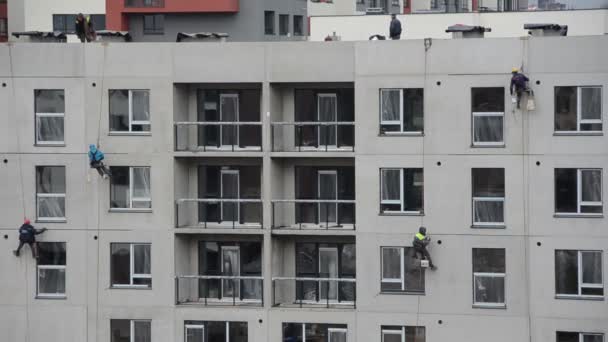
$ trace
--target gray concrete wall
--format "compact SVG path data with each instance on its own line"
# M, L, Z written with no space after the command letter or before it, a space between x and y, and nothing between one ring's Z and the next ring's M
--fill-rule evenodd
M153 341L184 341L184 320L248 321L249 342L280 342L282 322L311 322L348 324L348 342L380 341L380 325L425 325L427 341L551 341L558 330L608 333L608 308L605 301L555 299L554 249L602 249L604 282L608 273L606 218L554 218L553 172L555 167L594 167L608 169L607 136L554 136L553 89L559 85L603 85L603 118L605 131L608 103L608 36L512 39L434 40L426 54L422 41L339 43L113 44L26 44L0 45L0 103L6 104L0 110L0 233L0 270L0 326L8 341L110 341L109 320L121 318L152 319ZM225 234L225 239L240 239L239 234L257 234L263 241L264 306L255 308L226 308L174 305L174 275L193 270L192 243L201 234ZM263 152L243 153L219 152L173 153L173 120L185 118L192 109L189 93L197 86L174 84L259 83L262 91ZM174 199L195 189L193 164L226 162L262 163L262 197L264 201L264 230L179 230L174 228ZM354 82L355 91L355 154L270 152L270 121L289 119L291 103L281 83ZM306 157L326 165L340 162L339 155L354 162L356 174L357 224L355 232L314 231L279 233L270 231L271 199L291 194L291 167ZM355 236L357 247L357 309L271 308L272 277L292 273L293 244L302 233L318 240L342 235ZM17 243L17 230L23 216L35 217L35 165L65 165L67 182L66 223L44 224L50 229L39 240L67 242L67 300L36 300L35 264L26 249L19 260L10 253ZM534 112L514 111L506 94L505 148L471 148L471 86L508 86L510 68L523 63L535 91L537 108ZM429 248L440 269L435 272L427 271L425 295L380 294L380 245L409 245L413 234L421 223L428 227L436 242ZM151 166L152 212L142 213L118 213L109 210L109 185L88 169L85 153L88 144L99 140L109 165ZM424 87L424 136L378 136L378 89L390 87ZM379 216L379 169L383 167L424 167L425 216ZM471 171L472 167L504 167L506 185L505 228L498 230L471 229ZM506 249L506 309L472 308L472 247L494 247ZM108 89L133 88L150 90L151 134L147 136L108 135ZM110 242L151 242L153 289L110 289ZM42 88L63 88L66 94L65 147L34 147L33 91ZM603 183L603 194L608 193L608 183Z

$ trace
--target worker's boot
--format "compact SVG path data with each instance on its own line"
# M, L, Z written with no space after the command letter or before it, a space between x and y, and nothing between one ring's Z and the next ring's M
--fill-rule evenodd
M19 257L20 254L18 250L14 250L13 253L16 257Z
M437 271L437 267L434 265L430 265L431 270L435 271L436 269Z

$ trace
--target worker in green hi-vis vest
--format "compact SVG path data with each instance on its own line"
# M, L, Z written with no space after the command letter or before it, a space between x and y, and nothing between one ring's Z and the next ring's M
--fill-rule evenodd
M421 260L425 260L425 259L429 261L429 265L432 270L436 270L437 268L433 263L432 259L426 247L430 243L431 239L426 234L426 227L420 227L418 233L414 236L413 246L415 250L416 256L420 255Z

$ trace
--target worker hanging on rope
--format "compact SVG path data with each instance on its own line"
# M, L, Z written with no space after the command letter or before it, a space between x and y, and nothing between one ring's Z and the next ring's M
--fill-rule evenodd
M426 234L426 227L420 227L418 233L414 237L413 245L415 252L417 258L419 255L421 260L428 260L430 268L435 271L437 268L433 263L432 259L427 249L427 245L430 243L431 239Z
M105 166L103 162L104 156L103 152L98 149L96 145L90 143L89 147L88 158L89 156L90 167L96 169L100 175L104 179L111 177L111 173L109 169Z
M518 68L512 68L512 76L510 86L510 93L512 97L515 90L516 96L517 109L520 109L520 102L523 92L530 94L530 89L527 83L530 80L522 73L520 73Z
M41 234L47 230L47 228L35 229L31 224L30 220L26 218L23 224L19 229L19 245L17 249L13 251L13 254L19 258L21 248L26 244L28 244L32 252L32 256L36 259L38 258L38 250L35 235Z

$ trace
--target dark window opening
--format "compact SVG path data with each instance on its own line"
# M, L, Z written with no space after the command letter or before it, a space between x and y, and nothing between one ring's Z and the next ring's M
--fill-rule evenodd
M279 14L279 34L284 36L289 35L289 15L285 15L281 14L280 16Z
M273 11L265 11L264 14L264 31L266 35L274 35L275 33L275 12Z
M143 23L144 27L143 30L144 34L151 34L149 35L158 34L164 34L164 20L165 18L163 14L154 14L150 15L143 15Z

